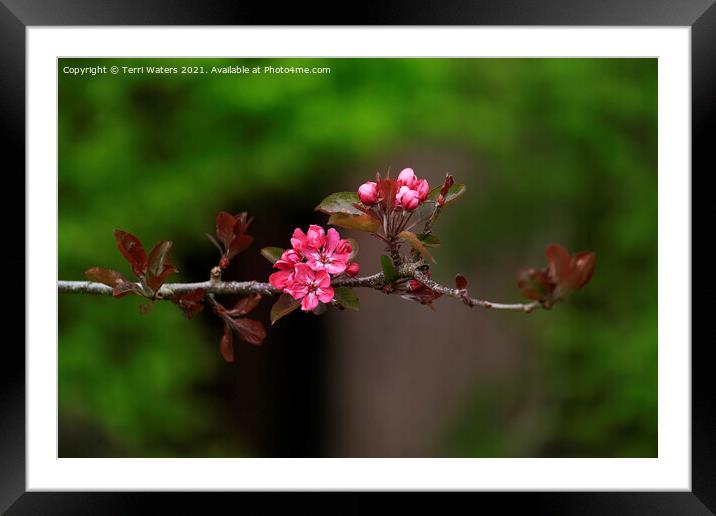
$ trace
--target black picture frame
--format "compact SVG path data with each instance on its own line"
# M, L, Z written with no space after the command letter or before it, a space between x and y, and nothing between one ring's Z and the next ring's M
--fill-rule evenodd
M177 0L142 1L82 0L69 1L37 0L0 0L0 141L5 182L14 181L17 186L3 204L6 232L21 208L7 201L24 199L25 171L25 31L28 26L101 25L282 25L287 24L326 25L426 25L691 26L692 64L692 172L705 176L714 170L710 154L716 122L716 0L603 0L561 0L445 1L418 6L412 2L384 1L377 5L349 4L335 11L299 4L277 7L265 3ZM707 356L708 342L692 342L692 492L474 493L462 496L476 496L500 504L502 510L519 506L550 514L713 514L716 510L716 412L711 411L716 385ZM177 506L181 513L193 512L193 502L206 509L206 496L243 496L264 505L265 494L202 494L199 502L185 494L85 493L25 492L25 352L18 339L11 338L6 325L0 380L0 510L13 514L131 514L145 512L150 502L159 502L167 512ZM11 292L14 307L26 306L18 298L31 271L25 269L25 227L16 229L6 271L16 271L5 279L5 292ZM383 504L381 495L351 493L350 503L340 502L340 507L356 510L359 505ZM279 496L290 504L313 504L313 496L296 493ZM709 214L694 212L692 206L692 220L704 224Z

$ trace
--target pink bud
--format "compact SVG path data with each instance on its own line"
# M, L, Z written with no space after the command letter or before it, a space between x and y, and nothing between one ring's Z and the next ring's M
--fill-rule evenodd
M360 270L360 267L358 263L354 262L350 262L347 266L345 272L348 276L352 277L356 277Z
M406 186L412 190L417 179L412 168L404 168L400 173L397 179L398 184L401 186Z
M336 247L335 252L335 253L342 254L348 254L348 255L353 251L351 243L347 240L344 239L339 241Z
M408 190L403 193L400 199L400 203L403 208L409 211L413 211L415 209L419 206L420 202L419 194L414 190Z
M427 197L429 192L429 183L424 179L420 179L415 182L413 189L418 193L420 201L424 201Z
M406 186L400 186L399 190L398 191L395 196L395 202L399 207L401 204L402 196L407 192L411 189L410 188Z
M367 206L374 205L377 201L378 197L377 182L368 181L361 185L358 190L358 195L362 203Z

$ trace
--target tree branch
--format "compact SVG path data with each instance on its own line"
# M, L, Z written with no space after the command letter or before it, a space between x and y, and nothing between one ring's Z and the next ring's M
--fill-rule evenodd
M412 277L434 292L459 299L468 306L472 307L495 308L493 309L524 311L528 313L541 306L537 301L529 303L520 303L510 304L498 303L472 298L468 295L467 290L462 290L455 288L450 288L439 284L427 276L417 269Z
M204 290L206 294L225 295L229 294L238 295L260 294L266 296L280 295L281 291L268 283L253 281L238 282L234 281L222 281L217 278L205 282L183 283L170 283L163 285L157 294L156 299L170 299L173 295L193 292L200 288ZM507 304L487 301L469 297L466 290L451 288L441 285L425 275L422 263L406 263L397 268L399 279L415 279L434 292L460 300L469 307L478 307L529 312L540 307L539 302ZM65 293L99 295L112 295L113 288L103 284L87 281L69 281L59 280L58 285L58 293ZM335 287L362 287L382 290L386 285L383 273L377 273L370 276L352 278L345 276L334 278L331 284Z

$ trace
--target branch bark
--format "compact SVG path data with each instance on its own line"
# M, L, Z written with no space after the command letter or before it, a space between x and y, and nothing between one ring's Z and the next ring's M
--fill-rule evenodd
M280 295L281 291L268 283L253 281L238 282L234 281L222 281L218 279L213 279L208 281L189 283L169 283L162 286L157 295L157 299L170 299L173 295L190 293L200 288L204 290L206 294L225 295L229 294L238 295L260 294L266 296ZM509 304L493 302L470 297L465 290L447 287L436 282L422 273L422 263L407 263L398 267L398 274L400 279L415 279L434 292L460 300L469 307L476 307L529 312L541 306L538 302ZM112 288L104 284L86 281L69 281L59 280L58 285L58 293L65 293L99 295L112 295ZM369 276L352 278L344 276L333 279L332 286L337 287L362 287L382 290L386 285L383 273L377 273Z

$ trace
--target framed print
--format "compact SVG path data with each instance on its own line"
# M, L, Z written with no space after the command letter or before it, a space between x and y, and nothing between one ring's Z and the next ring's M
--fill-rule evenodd
M623 6L512 2L499 11L459 2L408 14L396 4L347 20L305 21L243 5L200 9L188 3L117 7L97 3L58 9L38 1L1 5L3 151L25 172L24 287L8 285L8 292L25 292L25 347L8 345L3 403L1 507L9 513L143 512L145 503L125 492L177 491L439 491L498 497L499 503L551 514L585 512L709 514L715 508L712 382L701 343L692 340L692 219L692 169L705 168L716 74L713 57L716 10L710 3L641 2Z

